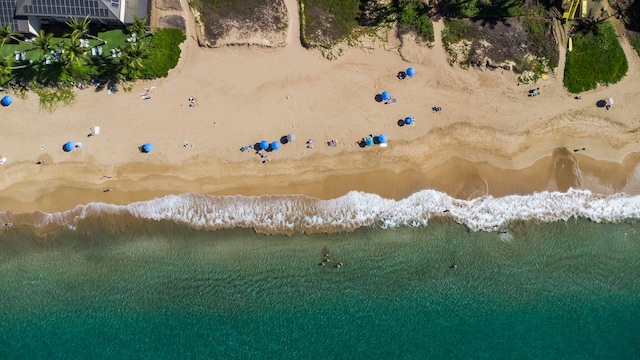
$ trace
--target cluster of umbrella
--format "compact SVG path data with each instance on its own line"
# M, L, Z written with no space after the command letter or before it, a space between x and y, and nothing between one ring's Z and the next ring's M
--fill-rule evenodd
M409 67L406 71L400 71L398 74L398 78L403 79L407 77L412 78L416 73L414 68L413 67ZM395 102L395 99L393 99L388 91L383 91L379 94L379 98L381 101L390 102L388 101Z
M0 100L0 104L3 106L8 106L12 104L12 97L8 95L6 95Z
M366 146L372 146L376 143L380 144L385 143L389 140L385 134L381 134L376 137L368 137L364 139L364 142Z
M278 141L274 141L270 143L266 140L262 140L259 144L260 149L263 150L267 151L268 150L276 150L280 149L281 145L282 144Z
M282 137L280 141L276 141L270 142L266 140L262 140L262 141L258 143L260 150L268 151L272 151L279 150L282 145L283 144L287 144L287 143L295 141L295 135L293 134L289 134L287 135Z

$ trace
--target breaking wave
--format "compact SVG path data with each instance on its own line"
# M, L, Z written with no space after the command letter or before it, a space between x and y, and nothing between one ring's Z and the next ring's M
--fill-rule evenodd
M385 199L375 194L354 191L333 200L320 200L301 195L268 195L256 197L239 196L214 196L191 194L176 195L123 205L96 203L78 206L72 210L50 214L38 212L22 218L9 212L0 214L3 222L17 221L40 228L61 228L74 229L79 221L87 219L98 219L103 216L116 215L132 216L138 219L169 221L196 229L211 230L238 228L252 228L261 233L271 234L320 233L351 231L363 226L375 226L385 229L404 226L411 227L427 226L429 220L435 218L449 218L475 231L495 231L514 221L527 221L550 222L580 217L597 222L616 222L640 218L640 197L620 193L612 195L595 194L585 190L571 189L567 192L542 192L529 195L513 195L497 198L489 196L468 200L455 199L444 193L432 190L423 190L401 200Z

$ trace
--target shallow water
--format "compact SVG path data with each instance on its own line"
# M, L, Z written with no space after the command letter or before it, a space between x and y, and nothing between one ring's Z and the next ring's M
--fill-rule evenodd
M352 233L281 236L264 236L249 230L194 231L171 223L143 220L115 229L108 222L97 219L78 221L76 229L38 237L31 230L17 227L3 233L0 239L0 357L4 359L117 357L156 358L339 358L381 356L392 358L595 358L637 358L640 351L640 235L636 234L636 223L598 224L581 219L545 224L512 223L508 234L475 232L449 221L431 221L427 227L384 230L364 227ZM318 266L325 252L330 254L329 266ZM331 265L338 262L345 263L340 269Z

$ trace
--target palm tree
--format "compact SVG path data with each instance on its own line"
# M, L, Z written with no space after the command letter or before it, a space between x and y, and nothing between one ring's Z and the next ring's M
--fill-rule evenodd
M4 57L0 57L0 85L3 85L10 81L12 77L12 73L14 62L13 57L9 55L9 56Z
M18 37L24 37L24 35L18 31L13 30L12 25L8 23L5 27L0 27L0 46L2 46L8 41L13 40L18 42L22 42L21 41Z
M137 71L144 67L143 61L149 57L145 47L142 41L139 41L135 43L131 42L128 47L124 49L122 54L119 60L118 71L129 79L133 80L137 79Z
M138 34L141 38L142 37L148 33L150 29L149 25L147 25L148 21L148 17L146 15L144 18L140 18L138 15L134 15L134 21L133 23L128 25L126 28L129 32Z
M71 17L69 22L64 22L71 28L72 32L65 35L66 37L70 37L73 42L73 39L81 39L85 38L88 34L90 21L88 15L80 22L76 17Z
M79 66L83 65L83 63L91 63L91 58L87 54L87 49L81 46L80 39L72 37L71 42L64 45L64 57L65 67L71 66L75 64Z
M104 40L98 37L94 36L89 33L89 26L91 21L88 15L80 21L74 17L70 17L70 22L64 22L71 28L72 32L65 35L67 37L81 39L86 38L90 38L106 43Z
M29 50L38 51L40 60L43 60L46 55L51 53L51 51L59 49L62 43L62 40L54 40L52 33L46 33L41 29L38 34L38 35L32 43L32 48Z

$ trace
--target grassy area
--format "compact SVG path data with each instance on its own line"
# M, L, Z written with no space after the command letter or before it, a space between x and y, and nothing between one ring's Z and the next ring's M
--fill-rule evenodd
M537 56L546 58L551 68L557 67L559 59L559 55L556 43L552 41L553 35L551 29L551 19L545 14L544 9L539 8L537 14L526 16L521 18L523 25L528 29L528 37L532 44L530 47L532 47L531 52Z
M578 93L596 88L599 84L606 85L615 83L622 79L628 69L627 59L618 41L613 25L607 22L599 24L583 32L573 36L573 51L567 53L566 65L564 75L564 85L571 93Z
M27 91L33 91L39 95L41 108L46 111L52 111L60 104L70 104L74 99L73 86L83 88L94 80L100 83L113 85L121 81L134 81L139 78L150 79L167 76L170 69L176 66L180 56L179 44L186 39L181 30L171 29L162 29L151 35L144 29L133 24L129 28L146 34L139 35L137 42L127 42L131 35L128 31L114 30L89 33L98 38L90 39L87 48L82 45L82 37L92 37L85 33L71 37L60 25L53 27L27 42L11 43L0 46L0 87L13 89L16 94L23 94ZM14 55L16 51L26 52L26 61L16 61ZM102 46L102 55L97 54L98 49L91 49L95 46ZM111 49L119 49L118 56L112 56Z
M119 29L96 33L96 37L106 41L106 44L99 40L93 39L88 39L90 47L102 45L103 51L103 57L110 57L110 50L118 48L121 49L129 45L126 39L130 37L130 34L120 29ZM14 55L15 51L26 51L26 59L34 62L39 60L39 56L37 51L31 51L34 47L32 43L23 43L9 43L0 47L0 56L4 57L10 55ZM58 37L54 37L53 41L61 41L67 45L72 41L68 38ZM89 47L86 51L90 51Z
M190 3L200 12L200 18L204 25L204 29L207 40L213 43L226 36L230 28L239 29L249 31L274 32L278 32L286 30L288 20L284 10L285 6L283 0L268 1L256 0L194 0Z
M465 20L453 19L445 20L445 28L442 32L442 39L443 45L450 58L450 64L459 63L462 67L467 67L469 64L468 54L459 54L456 50L453 45L463 40L471 42L477 38L479 34L473 25L469 22ZM462 56L465 58L458 58Z
M530 7L534 2L519 0L442 0L442 5L446 16L456 18L496 17L508 17L528 15L531 12Z
M359 24L358 20L361 13L360 8L361 4L361 0L300 0L301 6L301 23L303 24L302 41L305 46L318 45L328 47L342 40L351 35L354 30Z
M398 24L401 31L414 31L422 41L434 42L434 33L433 24L430 17L430 9L422 0L398 0Z
M186 38L182 31L177 29L166 28L158 30L155 34L147 50L148 57L142 61L142 67L139 71L140 77L144 79L152 79L168 76L168 71L177 65L181 52L179 46Z
M636 34L630 38L630 42L633 47L640 56L640 34Z

